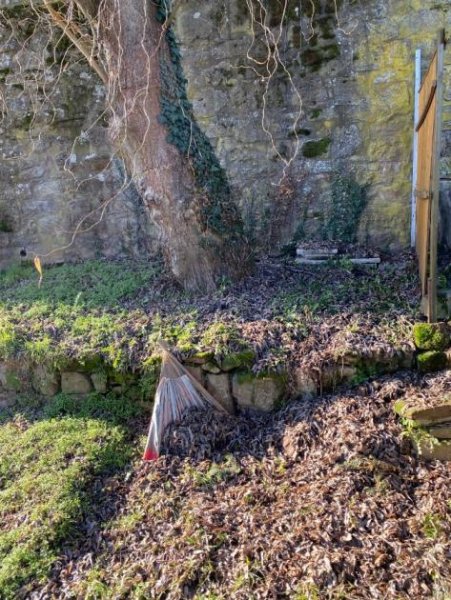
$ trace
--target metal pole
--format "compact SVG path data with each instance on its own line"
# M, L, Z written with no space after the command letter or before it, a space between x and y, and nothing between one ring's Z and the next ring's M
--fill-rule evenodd
M415 192L417 183L418 155L418 133L416 130L416 124L418 123L419 115L419 95L421 84L421 49L417 49L415 55L415 73L414 96L414 125L413 148L413 159L412 182L411 207L411 246L413 249L416 245L416 196Z

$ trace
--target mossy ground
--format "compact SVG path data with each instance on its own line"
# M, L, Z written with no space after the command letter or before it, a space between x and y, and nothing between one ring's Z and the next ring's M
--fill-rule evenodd
M81 264L45 267L42 287L38 287L37 274L31 266L19 266L2 272L0 278L0 359L28 356L35 362L62 368L76 364L103 368L117 375L145 367L151 379L158 367L157 342L162 337L186 359L205 353L219 362L236 360L242 368L253 366L254 370L279 370L307 340L327 324L336 329L347 328L360 335L366 334L393 343L408 341L418 304L415 264L409 260L384 265L378 270L355 269L348 265L326 266L320 269L298 269L289 261L261 261L253 276L237 285L225 284L213 295L191 298L164 277L159 262L142 264L125 262L92 261Z
M237 360L241 366L252 366L257 370L275 370L284 367L295 349L324 323L334 321L361 333L365 332L393 342L408 340L418 301L414 264L408 260L394 264L387 263L377 270L354 269L348 265L298 270L288 262L262 261L254 275L236 286L226 284L209 296L191 298L166 279L159 263L133 264L126 262L89 261L83 264L45 267L42 285L38 287L37 274L31 266L19 266L2 272L0 279L0 359L27 356L35 362L61 368L75 364L91 367L93 363L117 374L151 365L147 370L155 370L158 339L164 339L185 358L207 352L219 362Z

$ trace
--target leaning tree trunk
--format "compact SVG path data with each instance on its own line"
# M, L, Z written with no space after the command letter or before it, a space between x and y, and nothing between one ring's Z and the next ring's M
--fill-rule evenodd
M173 274L190 291L204 291L214 288L220 277L235 279L247 272L250 262L239 213L232 200L226 178L208 142L194 121L184 88L185 82L179 64L175 40L162 22L161 9L146 0L103 0L99 14L99 37L108 77L107 84L111 118L110 128L113 140L126 163L129 171L153 219L161 230L165 255Z

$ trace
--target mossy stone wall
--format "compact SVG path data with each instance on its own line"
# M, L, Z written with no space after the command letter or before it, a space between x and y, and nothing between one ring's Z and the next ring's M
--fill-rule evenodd
M265 94L265 68L248 60L247 52L259 60L265 56L261 28L255 27L256 38L253 44L251 21L246 1L191 0L177 4L171 35L180 53L180 77L187 77L182 103L195 120L195 129L203 134L210 164L220 176L222 189L229 190L241 208L248 236L261 250L276 249L296 238L331 238L328 217L337 213L335 183L344 180L366 200L353 210L353 201L345 202L347 222L359 241L393 251L407 246L409 239L414 53L420 47L426 64L432 54L440 27L451 29L451 13L448 0L341 1L336 4L329 0L290 1L284 18L279 1L267 0L267 23L276 35L281 25L280 56L302 98L302 116L294 126L299 100L284 69L278 67ZM67 243L78 220L116 193L124 178L120 162L110 163L112 152L104 119L89 129L104 107L105 89L83 63L65 67L50 106L35 119L24 83L18 75L19 47L0 23L0 91L9 108L0 133L0 267L17 259L23 247L28 255L43 254ZM100 224L77 238L68 250L52 255L52 260L123 255L141 255L158 250L157 233L147 219L138 196L129 188L112 202ZM59 66L51 68L51 46L45 55L46 32L39 33L24 57L28 72L52 84ZM446 56L442 177L451 177L451 52L449 44ZM451 184L444 178L441 230L443 242L451 246ZM0 8L21 11L24 1L0 0ZM300 149L282 181L283 160L292 157L297 142ZM75 186L67 167L84 183ZM162 114L168 114L169 106L162 104ZM92 225L97 213L85 224Z
M338 2L338 22L334 3L327 0L288 2L280 45L280 55L303 99L303 116L293 132L293 118L298 107L297 98L283 69L278 69L267 90L265 127L271 132L272 139L261 129L265 70L245 58L247 51L260 60L265 58L259 25L253 28L257 38L254 43L249 12L241 0L213 4L207 0L192 0L181 5L176 13L175 32L181 46L182 62L188 82L187 89L198 122L210 139L257 241L270 247L289 242L294 235L307 238L325 237L324 224L333 201L333 184L339 176L351 179L366 192L365 208L347 216L360 240L392 251L407 246L409 239L411 158L413 125L413 82L415 49L422 48L425 66L433 52L439 28L446 27L451 31L451 13L448 0L418 0ZM283 2L267 1L267 22L276 35L281 22ZM277 154L289 158L293 152L297 136L300 142L300 150L283 184L278 186L284 166ZM445 74L446 100L450 102L451 71L448 66ZM443 165L451 165L451 151L447 143ZM312 28L309 23L313 5L315 9ZM451 63L449 47L446 62Z

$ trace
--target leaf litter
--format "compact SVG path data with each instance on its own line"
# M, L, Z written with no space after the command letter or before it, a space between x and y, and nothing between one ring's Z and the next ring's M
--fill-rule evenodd
M169 427L164 438L165 455L151 465L137 462L127 481L117 482L116 515L108 522L91 517L90 531L76 547L62 554L49 583L36 587L30 598L58 598L253 599L426 599L447 600L451 595L451 463L426 462L409 454L409 443L392 409L393 401L418 395L435 397L450 388L448 372L423 377L411 372L377 378L350 391L308 401L293 401L279 412L264 415L247 412L231 417L196 410L188 413L180 424Z

